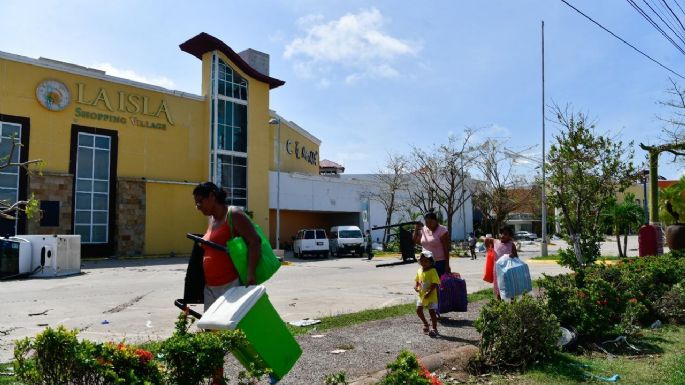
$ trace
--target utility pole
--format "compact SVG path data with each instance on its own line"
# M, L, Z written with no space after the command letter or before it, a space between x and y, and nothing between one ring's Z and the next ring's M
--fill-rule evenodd
M545 139L545 78L544 61L545 57L544 52L545 45L544 44L544 19L541 23L542 51L542 162L541 166L542 178L542 194L541 223L542 227L541 232L542 239L541 248L541 253L544 258L548 255L546 210L546 166Z

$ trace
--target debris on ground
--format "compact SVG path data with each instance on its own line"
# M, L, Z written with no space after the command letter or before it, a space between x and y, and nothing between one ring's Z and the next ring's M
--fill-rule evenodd
M322 320L305 318L300 320L294 321L290 321L289 324L293 326L304 327L313 325L321 323L321 321Z

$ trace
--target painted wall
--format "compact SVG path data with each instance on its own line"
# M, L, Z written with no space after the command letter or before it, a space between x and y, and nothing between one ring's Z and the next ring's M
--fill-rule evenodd
M191 241L186 238L186 233L203 233L207 230L208 219L197 210L194 203L192 192L194 185L147 183L146 188L146 199L145 250L145 255L157 255L173 253L180 254L190 254L193 245Z
M208 159L204 156L208 138L206 127L203 101L85 76L0 58L0 113L29 117L31 121L31 129L29 147L29 158L41 158L46 162L45 171L68 172L69 168L71 124L118 131L119 139L119 153L117 171L119 177L141 177L170 180L198 180L205 176ZM52 111L43 107L36 98L36 86L47 78L61 81L70 90L71 102L63 111ZM158 116L152 116L158 109L163 100L168 107L169 121L163 112ZM142 127L133 123L134 119L141 124L164 126L164 128ZM145 98L148 106L146 115L143 110Z
M300 228L312 227L314 223L320 223L319 216L324 212L329 222L340 213L357 213L357 225L363 229L384 225L386 215L385 210L381 203L369 198L369 193L377 190L379 186L373 182L373 175L368 174L340 177L306 175L294 173L281 173L281 189L280 206L282 211L281 222L281 240L287 240L287 233L284 229L290 226L283 217L284 210L299 211L301 216L296 220ZM473 208L470 198L459 212L453 216L452 240L462 239L463 235L473 231ZM271 194L269 204L273 212L276 207L276 184L277 173L272 171L270 175ZM398 211L393 215L392 224L411 220L406 211ZM368 223L363 223L361 213L363 208L369 204ZM374 239L383 237L383 230L371 232ZM275 226L275 216L271 217L272 228ZM465 217L466 229L462 217L462 212ZM272 232L272 242L274 239L274 232ZM402 194L397 197L402 200Z
M285 120L281 120L281 171L301 173L309 175L319 175L319 143L313 141L310 137L303 135L301 131L294 127L294 124ZM270 148L271 170L273 171L277 170L278 154L278 126L273 123L270 127L273 144Z

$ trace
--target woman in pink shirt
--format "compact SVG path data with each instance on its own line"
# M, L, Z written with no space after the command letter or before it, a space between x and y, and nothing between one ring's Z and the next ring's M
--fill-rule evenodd
M451 272L449 264L449 259L450 239L447 228L439 223L436 215L432 210L424 215L425 227L422 223L417 223L413 234L413 240L415 244L420 244L423 249L431 252L435 262L435 267L439 276Z

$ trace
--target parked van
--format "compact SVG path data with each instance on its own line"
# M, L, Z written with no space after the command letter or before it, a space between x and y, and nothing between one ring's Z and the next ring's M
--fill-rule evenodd
M303 229L298 232L293 245L293 250L295 257L301 258L305 256L312 255L324 257L327 257L329 253L329 242L324 229Z
M365 251L364 238L362 232L358 226L335 226L330 229L330 247L331 255L335 256L350 255L357 255L361 256Z

